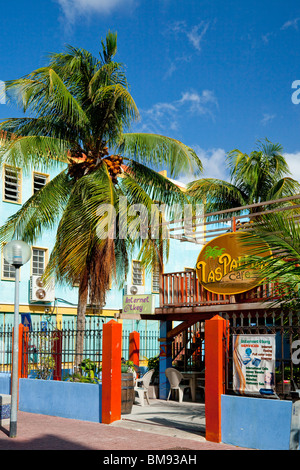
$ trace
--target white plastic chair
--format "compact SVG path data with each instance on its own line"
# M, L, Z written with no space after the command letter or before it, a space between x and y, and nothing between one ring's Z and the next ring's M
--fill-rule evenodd
M172 391L173 390L178 390L179 401L180 403L183 401L183 397L185 389L190 388L190 385L179 384L184 378L180 371L176 369L172 368L168 368L165 370L165 374L170 384L170 389L169 394L167 399L168 401Z
M148 393L148 391L151 379L154 372L154 369L150 369L152 370L147 371L142 378L138 379L136 379L134 390L137 393L142 406L144 406L144 399L146 398L148 405L150 405Z

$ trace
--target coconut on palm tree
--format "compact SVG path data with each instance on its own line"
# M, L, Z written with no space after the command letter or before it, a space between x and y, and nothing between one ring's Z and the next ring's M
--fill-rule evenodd
M111 207L115 211L117 223L124 215L134 218L127 208L135 204L143 204L148 214L154 200L167 203L182 202L185 196L176 185L154 170L167 169L171 177L175 178L186 171L201 172L202 166L195 152L179 141L159 135L129 133L130 125L139 115L136 105L129 91L123 65L113 60L117 50L117 34L109 32L102 44L102 50L99 58L94 57L89 51L68 46L65 52L50 54L48 66L37 69L23 78L6 82L6 99L19 105L29 116L8 119L1 123L0 128L4 137L0 151L0 164L42 169L55 165L61 166L61 171L45 186L28 200L17 213L12 216L0 230L0 241L6 241L16 236L32 244L45 229L57 228L55 244L45 273L45 279L52 275L57 281L73 285L75 281L79 283L77 330L84 331L86 306L88 301L102 308L113 276L118 280L124 281L131 250L140 240L130 234L126 237L112 224L105 236L99 238L99 228L107 223L107 213L100 208ZM76 348L77 354L82 354L83 340L79 338ZM150 252L157 257L157 250L153 249L155 243L152 239ZM123 208L121 198L126 198L128 206Z
M188 189L188 194L197 200L201 201L205 201L205 209L207 213L244 206L294 195L300 191L300 186L299 182L292 178L286 161L283 155L283 149L281 145L272 143L266 139L264 142L259 142L257 150L252 151L249 155L236 149L228 153L227 158L227 164L230 175L230 181L223 180L212 178L203 178L190 183ZM254 212L260 209L256 208L252 208L249 212Z

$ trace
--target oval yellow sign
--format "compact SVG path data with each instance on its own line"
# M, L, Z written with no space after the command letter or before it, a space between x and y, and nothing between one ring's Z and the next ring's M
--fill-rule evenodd
M250 265L243 268L241 267L249 255L253 254L255 247L245 246L240 237L241 232L230 232L215 238L205 245L198 256L196 268L197 276L200 283L209 291L216 294L231 295L245 292L259 285L262 279L259 270L251 269ZM259 244L261 258L272 254L267 244L265 252L261 252L261 244Z

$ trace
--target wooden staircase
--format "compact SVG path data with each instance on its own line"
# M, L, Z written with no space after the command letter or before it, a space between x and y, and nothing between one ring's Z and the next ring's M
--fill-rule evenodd
M200 370L204 368L204 327L203 322L197 322L196 324L185 329L173 338L172 349L172 359L174 366L181 370Z

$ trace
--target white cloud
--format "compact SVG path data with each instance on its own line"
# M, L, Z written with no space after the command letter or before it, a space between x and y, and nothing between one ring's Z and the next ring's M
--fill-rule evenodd
M92 14L97 13L104 14L108 14L115 10L119 7L125 6L127 8L133 4L135 0L56 0L60 6L65 16L69 22L74 22L77 16L84 14Z
M210 26L210 21L202 21L192 27L188 26L185 21L178 21L173 23L169 26L168 31L177 35L181 34L185 35L194 48L199 51L201 50L202 43L207 32Z
M270 32L268 33L267 33L263 35L262 34L262 39L265 44L268 44L270 40L271 37L274 36L274 33Z
M208 105L213 104L218 107L218 103L213 91L209 90L203 90L201 94L193 91L191 92L187 92L183 93L181 98L178 103L183 104L190 104L190 111L201 114L211 113L210 109Z
M204 172L196 179L205 178L212 178L224 180L229 181L229 173L226 167L225 161L226 159L226 153L224 149L220 148L214 148L206 150L201 148L199 145L191 145L191 146L201 161L203 166ZM180 178L180 183L187 184L195 180L195 176L190 174L191 175L187 174Z
M287 21L280 27L280 31L282 31L292 28L296 30L298 30L298 22L300 21L300 17L298 17L291 20ZM268 32L264 34L261 37L262 40L265 45L269 44L271 38L276 38L278 34L277 32Z
M295 29L298 29L298 22L300 21L300 17L298 17L294 19L286 22L282 25L281 30L283 30L287 29L291 27Z
M164 79L166 79L173 75L177 68L184 65L192 60L194 50L199 53L202 48L202 44L205 39L206 34L211 25L211 21L202 21L194 26L190 26L183 20L170 23L167 28L163 33L164 35L169 36L174 36L178 40L185 41L183 42L189 46L185 50L185 54L180 56L176 56L168 59L170 64L165 74L164 75ZM176 55L177 50L172 44L172 49Z
M191 56L181 56L177 57L173 60L168 59L170 64L163 78L166 79L172 76L175 71L177 70L178 66L178 65L185 64L191 61Z
M204 169L203 177L208 178L213 178L220 179L228 181L229 175L228 171L226 167L226 151L221 148L216 148L205 150L197 146L193 148L197 154L201 161Z
M193 91L183 92L181 98L175 101L169 103L167 102L156 103L149 109L140 111L141 119L139 126L139 130L145 132L165 132L169 130L176 131L180 128L180 122L183 116L186 119L189 114L198 115L209 115L212 119L214 116L213 110L218 106L217 98L212 90L204 90L200 93Z
M206 22L202 21L201 23L195 26L190 30L186 32L186 34L188 38L194 47L199 51L201 50L201 44L204 37L209 27L209 22Z
M300 150L299 152L291 153L286 153L283 155L288 163L292 178L300 182Z
M274 119L275 119L276 115L274 114L270 114L267 113L263 114L263 117L260 122L261 122L262 125L266 125Z
M146 110L140 112L142 119L142 126L144 131L156 132L156 131L168 128L173 130L177 130L177 108L174 104L170 103L156 103L150 109Z

